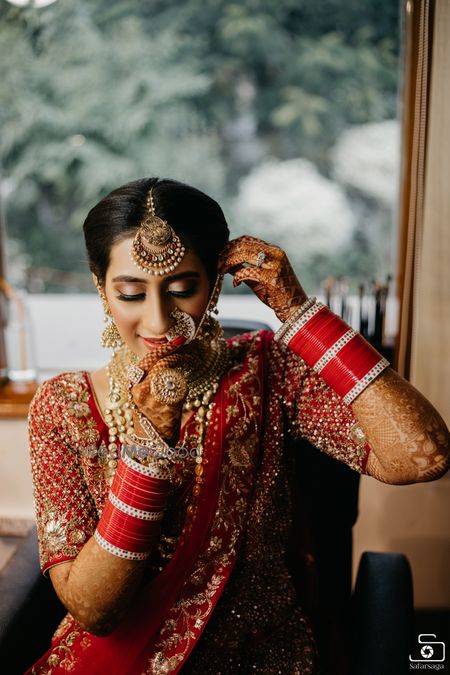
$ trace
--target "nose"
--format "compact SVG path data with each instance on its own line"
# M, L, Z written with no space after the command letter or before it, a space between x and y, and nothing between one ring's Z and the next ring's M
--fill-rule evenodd
M144 304L142 317L139 334L144 337L157 338L163 337L169 330L173 322L170 316L172 309L169 302L160 297L158 293L154 294L149 294Z

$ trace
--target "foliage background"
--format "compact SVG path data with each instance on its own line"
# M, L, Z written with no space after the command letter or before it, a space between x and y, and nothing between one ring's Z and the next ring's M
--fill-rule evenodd
M315 291L326 274L345 275L357 283L392 271L393 259L391 227L396 194L398 138L396 127L399 47L399 8L392 0L246 0L240 4L223 0L115 0L61 0L41 10L19 9L4 2L0 5L0 59L4 67L0 87L0 154L3 198L8 228L11 279L31 290L77 290L90 288L80 227L89 209L112 188L142 175L168 176L189 182L213 195L223 205L234 236L247 232L268 238L285 247L308 291ZM360 152L368 144L379 149L377 158ZM387 177L384 188L373 182L380 172Z

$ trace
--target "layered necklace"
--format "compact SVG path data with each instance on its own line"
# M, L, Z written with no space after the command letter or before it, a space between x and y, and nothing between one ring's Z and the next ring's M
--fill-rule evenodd
M201 335L193 342L195 357L188 368L182 370L187 386L187 392L183 406L184 412L192 411L195 415L196 432L198 437L195 453L195 482L192 494L197 497L201 490L203 467L203 444L209 422L213 413L213 398L218 388L220 379L229 367L229 350L217 320L209 317L208 325ZM109 440L105 465L106 482L111 485L118 463L122 445L131 444L136 437L133 420L134 412L138 415L140 424L146 433L150 442L165 445L149 420L137 410L129 390L129 370L138 363L139 357L125 346L114 353L107 367L109 382L109 390L105 418L109 428ZM140 439L140 445L146 445L145 439Z

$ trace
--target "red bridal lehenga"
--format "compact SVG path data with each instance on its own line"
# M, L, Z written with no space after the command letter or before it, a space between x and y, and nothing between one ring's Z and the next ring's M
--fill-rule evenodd
M362 472L369 449L349 407L296 355L273 341L273 334L265 330L228 340L232 364L221 380L204 444L204 483L195 509L190 509L195 461L189 457L176 465L176 474L158 545L150 556L140 591L122 623L108 637L98 637L84 630L68 613L53 636L50 648L27 673L43 675L67 672L93 675L182 673L225 675L255 672L310 675L318 672L316 649L309 622L299 605L294 583L286 563L286 550L292 523L292 487L289 480L292 459L285 447L285 435L308 439L314 446ZM32 404L30 415L31 460L34 484L41 566L45 575L51 566L74 558L93 534L108 493L104 450L108 442L108 427L102 418L86 371L59 375L41 386ZM196 427L192 417L180 432L180 447L196 447Z

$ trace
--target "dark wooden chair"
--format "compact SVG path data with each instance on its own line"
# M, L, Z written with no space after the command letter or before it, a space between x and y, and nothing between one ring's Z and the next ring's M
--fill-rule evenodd
M410 671L408 657L412 643L414 618L412 577L409 562L402 553L365 552L361 558L354 590L352 595L352 529L357 520L360 476L344 464L318 451L305 441L300 441L294 449L295 465L294 480L299 489L295 491L293 534L289 554L293 572L300 580L299 594L301 603L311 617L322 661L322 672L327 675L401 675Z

